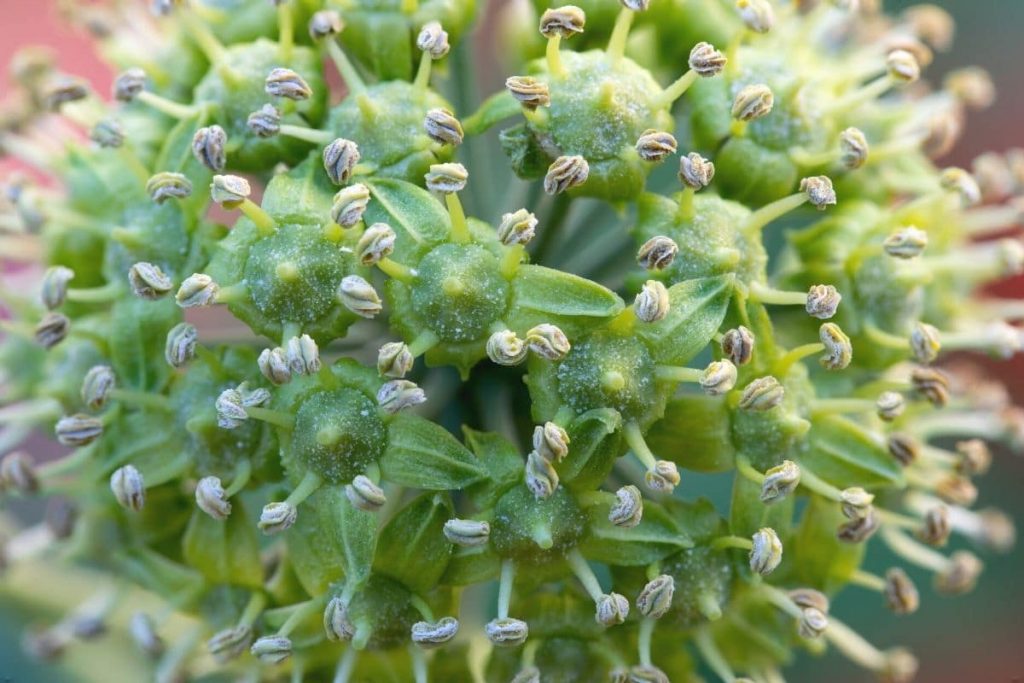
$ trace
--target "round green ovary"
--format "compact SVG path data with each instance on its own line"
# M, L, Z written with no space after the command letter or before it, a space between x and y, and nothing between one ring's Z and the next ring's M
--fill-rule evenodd
M273 320L303 323L318 320L337 304L335 295L338 285L347 273L345 258L335 245L324 239L318 226L293 224L279 227L276 233L255 243L251 248L244 272L245 281L253 302L263 315Z
M641 419L656 409L655 364L645 346L636 343L634 339L596 334L574 348L558 368L559 396L578 414L596 408L612 408L620 412L625 420Z
M504 316L508 303L509 286L500 273L500 267L496 258L483 248L473 245L464 246L448 244L440 246L424 257L417 269L420 277L412 289L412 303L424 325L445 342L463 342L477 340L487 335L491 324Z
M707 621L707 617L702 613L701 604L714 604L722 608L728 600L733 573L728 554L702 547L684 550L666 559L662 565L662 573L672 576L675 581L675 590L670 611L667 619L682 627L689 627Z
M577 544L585 529L585 517L574 499L565 489L559 489L548 499L538 499L523 485L516 485L496 503L490 539L496 552L503 557L514 559L518 562L541 563L551 559L561 558L563 553Z
M372 629L372 635L367 645L371 650L386 649L408 643L411 625L423 617L410 605L410 591L400 583L389 578L374 574L370 577L366 586L354 595L349 605L348 614L349 620L358 628L364 624Z
M380 458L386 443L386 429L378 415L377 406L363 394L352 388L317 393L305 399L297 412L289 464L300 475L310 469L330 483L349 482Z

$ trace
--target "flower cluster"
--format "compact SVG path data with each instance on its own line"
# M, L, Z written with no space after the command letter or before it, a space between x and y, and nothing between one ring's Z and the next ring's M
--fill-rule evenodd
M0 151L55 177L59 188L12 174L3 185L0 239L5 260L43 266L33 292L4 288L0 483L5 497L46 496L46 518L3 541L10 585L58 557L105 573L115 587L85 597L60 620L25 635L28 650L47 659L120 623L165 680L223 670L255 680L413 681L692 681L701 666L726 682L776 680L795 649L833 647L886 682L910 681L918 663L904 648L878 649L830 614L830 597L841 589L873 591L897 615L917 609L919 590L898 565L880 577L861 568L871 538L932 576L938 593L969 592L983 568L973 551L941 552L953 533L996 552L1013 545L1014 527L1000 511L971 509L994 442L1024 446L1024 418L1000 388L966 367L940 363L945 352L971 350L1007 357L1021 350L1021 302L973 298L978 284L1024 271L1024 245L987 236L1020 221L1024 153L982 155L970 171L934 165L958 139L967 112L992 103L992 85L977 68L954 72L939 90L923 86L920 72L953 38L950 17L931 5L888 18L867 0L581 0L581 6L510 1L499 13L508 43L504 88L476 103L472 48L462 39L475 21L474 0L314 1L156 0L148 13L129 3L66 3L68 17L89 30L117 71L109 97L59 70L47 52L25 48L11 65L16 94L3 106ZM688 471L731 475L730 501L681 495ZM21 447L35 430L49 431L71 452L46 463ZM784 246L770 252L763 237L785 225ZM165 606L138 611L142 591ZM32 582L28 598L60 588Z

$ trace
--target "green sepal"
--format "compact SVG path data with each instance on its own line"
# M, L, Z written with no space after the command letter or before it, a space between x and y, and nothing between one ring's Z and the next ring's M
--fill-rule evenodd
M565 427L569 437L569 453L556 467L561 481L574 490L586 490L595 488L605 480L617 459L623 452L621 433L622 418L619 412L610 408L600 408L590 410L580 415Z
M668 512L657 503L645 502L643 516L639 525L633 528L618 527L608 520L609 505L603 503L592 506L587 510L589 535L581 544L582 553L590 560L625 566L643 566L660 560L676 552L692 547L693 543Z
M120 550L112 550L109 557L104 557L104 562L109 560L119 575L138 584L145 589L160 595L179 595L186 591L194 590L204 582L200 573L173 560L143 545L136 545Z
M674 498L670 498L661 503L665 510L670 514L676 525L694 544L704 545L714 538L726 532L726 523L717 510L714 503L707 498L702 497L692 501L685 501Z
M525 124L520 124L503 130L499 134L499 139L502 148L509 160L511 168L519 178L530 180L536 179L544 176L553 159L548 155Z
M133 296L127 296L117 301L111 308L108 334L111 365L121 387L144 391L161 389L168 379L171 370L164 359L163 354L167 333L182 317L172 298L166 298L155 302L143 300Z
M383 478L391 483L430 490L463 489L488 477L487 471L476 459L471 452L442 427L423 418L414 415L398 414L388 426L388 446L380 462Z
M403 180L388 178L368 178L364 182L371 191L372 201L368 204L363 221L367 226L377 222L385 222L393 228L398 236L392 258L400 262L410 260L416 263L425 251L446 240L451 228L451 222L445 207L427 191Z
M280 223L324 223L330 214L334 195L337 191L324 171L321 153L314 149L304 161L285 173L275 175L268 183L260 206Z
M422 594L433 588L446 570L453 547L443 534L444 525L453 515L452 505L447 493L425 493L414 499L395 515L379 533L374 563L374 571L398 580L415 593Z
M521 113L522 105L505 89L487 98L472 115L465 118L462 122L465 135L477 135L485 132L500 122Z
M835 415L814 418L810 433L809 448L799 459L816 475L838 488L857 486L869 488L900 486L904 483L904 476L898 462L889 454L885 445L872 437L869 431L847 418Z
M489 581L495 579L499 576L502 560L490 545L467 548L456 548L452 554L444 575L440 579L440 584L454 586L469 586Z
M647 343L656 362L669 365L683 365L699 353L718 330L726 314L733 289L734 279L729 275L681 282L669 288L670 308L665 318L657 322L637 326L636 334Z
M728 197L756 206L771 202L792 192L800 176L800 171L786 152L767 148L748 138L733 137L726 142L715 157L716 171L720 168L722 192Z
M613 292L594 282L578 276L541 266L527 264L520 267L513 281L513 299L508 323L512 329L525 333L529 328L542 323L556 324L568 335L572 336L611 318L621 312L624 307L622 300Z
M263 581L263 568L260 557L256 526L244 507L240 498L236 497L232 502L232 514L223 521L214 519L199 509L195 508L182 541L183 557L188 564L202 573L208 582L239 585L259 589Z
M761 527L769 527L776 531L785 546L793 522L793 514L796 495L791 495L780 501L767 505L760 500L761 486L741 475L737 474L734 479L730 509L730 530L733 535L750 538Z
M734 468L735 451L732 442L730 412L725 397L712 397L696 394L683 394L670 399L666 407L664 418L655 423L646 434L646 441L654 452L686 469L701 472L723 472Z
M488 478L470 487L466 492L477 509L490 509L503 493L523 479L523 459L517 447L505 437L498 433L477 431L464 425L462 429L466 444L489 473Z
M376 544L377 518L371 513L360 511L350 504L342 486L323 486L300 506L296 524L285 533L290 557L299 580L310 595L323 595L330 586L343 580L348 585L357 587L364 584L371 572Z
M817 496L812 496L803 513L800 524L787 547L780 570L790 568L794 585L801 585L832 593L847 583L854 572L860 567L866 549L867 543L848 543L840 541L837 536L837 529L847 521L837 504Z

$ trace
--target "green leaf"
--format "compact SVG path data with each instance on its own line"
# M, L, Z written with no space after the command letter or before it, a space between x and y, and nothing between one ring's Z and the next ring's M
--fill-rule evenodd
M274 176L267 186L261 205L263 209L280 223L296 222L307 223L314 219L322 221L328 220L333 202L333 198L338 188L334 187L323 170L319 152L313 151L307 159L286 173Z
M545 322L559 325L568 335L588 329L615 316L623 310L624 304L616 294L599 284L575 275L537 265L522 265L514 278L512 312L508 322L512 328L524 332L531 327Z
M470 548L457 548L451 557L445 572L440 581L443 585L460 586L465 586L477 584L495 579L499 576L501 565L501 559L490 546L479 546Z
M201 572L209 582L244 586L259 590L263 582L263 567L260 557L256 527L239 498L232 500L233 512L225 521L216 520L195 507L183 540L183 557L188 564Z
M521 113L522 106L507 90L503 90L487 98L473 114L462 120L463 128L466 135L477 135L485 132L498 123Z
M427 191L410 183L396 179L375 178L364 181L373 196L364 216L364 222L368 225L377 222L385 222L394 229L398 237L393 258L400 261L408 258L415 260L427 249L445 240L450 232L450 219L443 205Z
M727 275L681 282L669 288L670 306L668 315L659 322L637 326L636 334L647 342L657 363L669 365L683 365L693 358L707 345L707 341L717 332L726 314L733 288L733 278Z
M372 513L360 511L351 505L341 486L323 486L300 506L296 524L285 533L290 558L300 582L311 595L324 594L331 585L343 580L349 585L361 586L369 578L376 545L377 519Z
M374 567L374 571L398 580L415 593L424 594L433 588L446 570L453 547L443 534L444 525L453 515L451 503L446 493L425 493L413 500L395 515L381 531L378 538Z
M713 539L726 533L726 524L711 500L702 497L694 501L685 501L670 497L661 504L669 514L678 528L695 544L705 545Z
M115 303L111 311L108 335L110 346L111 363L120 386L136 390L160 390L171 373L163 355L167 332L181 320L181 312L170 298L154 302L126 296Z
M608 521L609 505L603 503L589 508L589 535L581 547L583 554L590 560L622 566L643 566L662 559L673 553L693 546L692 542L663 507L655 503L645 502L643 517L639 525L633 528L618 527Z
M466 444L473 452L479 461L489 471L489 478L470 488L467 492L475 506L480 509L487 509L492 507L507 489L522 480L523 474L524 460L516 446L503 436L493 432L480 432L463 425L463 433Z
M852 575L860 566L868 543L846 543L839 540L836 534L838 528L847 521L836 504L818 496L811 496L809 504L805 509L798 529L789 545L793 551L783 554L783 565L780 570L790 568L794 575L794 585L803 585L827 592L833 592L847 583Z
M729 509L730 521L730 532L735 535L749 537L762 527L769 527L775 530L785 545L793 525L793 514L796 495L791 495L783 500L766 506L760 499L761 485L741 475L734 476L732 496Z
M655 423L646 435L647 442L651 449L661 457L672 461L686 469L702 472L722 472L731 470L734 465L735 452L732 442L730 412L724 397L711 397L695 394L686 394L675 397L668 402L663 419Z
M396 484L430 490L462 489L487 478L487 471L466 448L441 426L417 416L400 414L388 425L388 447L380 461L383 479Z
M552 159L537 141L536 137L525 124L519 124L503 130L499 134L499 139L502 149L508 158L512 169L519 178L530 180L543 177Z
M848 418L833 415L815 418L810 432L809 447L805 455L801 456L800 463L805 465L816 475L838 488L857 486L872 488L902 485L904 480L902 471L896 460L889 454L885 445L873 438L869 432Z
M619 431L622 421L621 415L616 410L608 408L601 408L588 411L579 416L566 428L570 441L568 454L556 468L562 481L576 489L593 489L605 480L616 460L621 454L621 440Z

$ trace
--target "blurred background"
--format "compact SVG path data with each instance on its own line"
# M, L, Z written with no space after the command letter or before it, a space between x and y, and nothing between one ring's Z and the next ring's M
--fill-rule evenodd
M835 613L879 647L906 645L920 658L922 667L917 680L923 683L998 683L1024 680L1024 543L1012 553L1004 556L985 555L986 572L975 593L961 598L943 598L929 589L927 575L910 573L922 591L922 606L916 614L896 618L884 608L880 595L851 587L834 602ZM945 163L967 167L974 156L985 151L1024 146L1024 127L1020 123L1024 105L1024 0L937 0L957 21L957 40L951 52L940 54L925 76L937 83L948 69L966 65L980 65L992 74L1000 95L995 107L971 116L966 134ZM17 48L34 43L53 47L63 70L91 79L97 91L107 93L112 75L94 53L86 37L62 24L56 12L57 0L0 0L0 65L6 65ZM1002 452L981 485L978 508L997 506L1009 511L1020 529L1024 529L1024 460ZM25 658L19 647L20 625L0 598L0 681L74 681L74 674L48 667L42 670ZM786 675L790 682L858 683L873 680L835 653L816 658L805 656ZM1018 404L1024 404L1024 358L1019 354L1013 362L987 365L1005 379ZM881 573L894 560L875 542L868 568ZM504 78L491 62L484 70L483 93L499 89ZM1002 296L1024 296L1024 277L999 284L993 291ZM708 494L707 486L721 487L722 483L688 477L684 495ZM905 0L885 0L886 9L893 12L916 3ZM102 659L91 657L90 665L103 667ZM4 77L0 81L0 98L8 86ZM491 0L491 11L506 0ZM486 39L476 36L486 55ZM10 168L0 160L0 176Z

